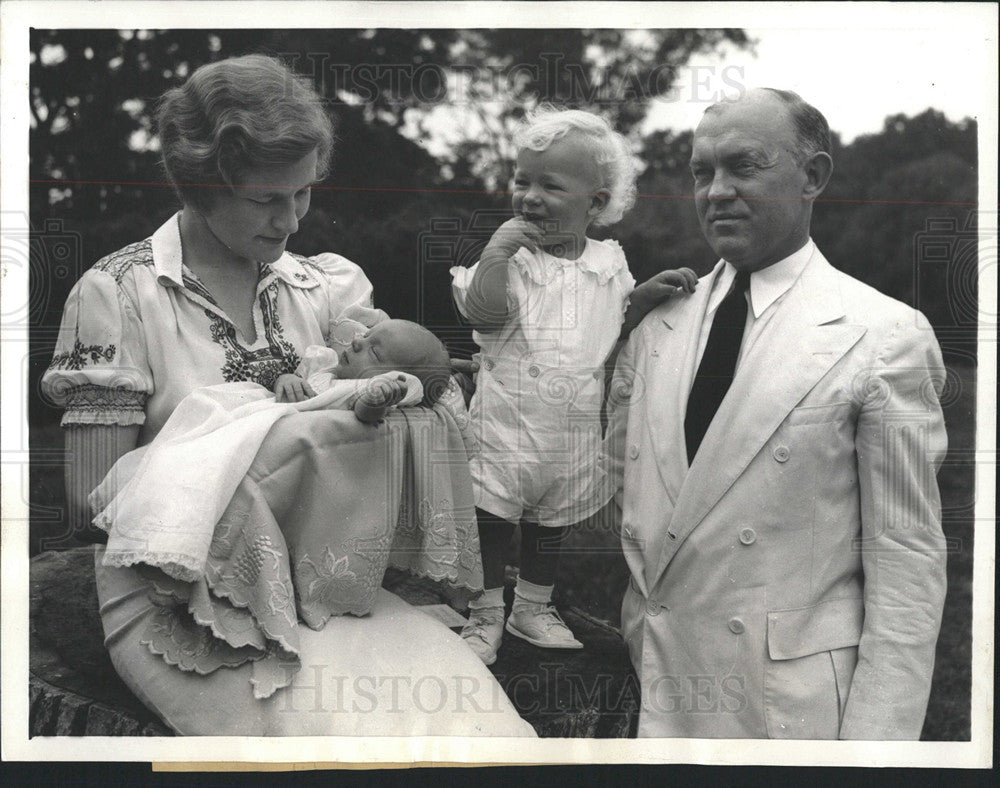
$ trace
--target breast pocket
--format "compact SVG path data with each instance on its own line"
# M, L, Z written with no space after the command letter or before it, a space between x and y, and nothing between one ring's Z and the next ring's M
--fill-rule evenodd
M853 402L840 402L839 403L801 406L792 410L786 418L785 423L788 426L813 425L833 422L848 421L852 416Z

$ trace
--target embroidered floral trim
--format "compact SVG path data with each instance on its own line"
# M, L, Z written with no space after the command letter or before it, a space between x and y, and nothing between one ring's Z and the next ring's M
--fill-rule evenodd
M316 281L321 282L325 279L325 274L322 268L314 261L308 257L293 253L289 253L293 259L313 274L312 278L307 275L303 277L301 273L297 272L294 274L295 278L301 281Z
M288 652L297 653L297 619L286 545L275 521L252 518L249 511L237 508L229 510L216 526L205 571L205 576L212 594L237 607L249 610L257 624L269 641L276 641Z
M480 545L471 514L464 528L455 508L448 499L441 499L435 507L427 497L419 502L416 513L411 513L405 505L401 505L390 561L393 567L436 580L448 580L468 588L477 589L482 580L479 573Z
M293 345L285 339L276 308L277 284L273 283L259 293L259 301L262 314L267 347L257 350L248 350L239 343L234 325L213 311L205 309L205 313L210 321L210 329L213 340L222 346L225 354L225 362L221 370L223 378L226 382L252 381L272 390L279 375L293 373L300 363L300 358ZM207 292L195 291L209 300Z
M222 667L236 667L261 656L260 650L248 646L234 648L215 637L208 628L198 625L181 606L165 607L158 607L149 622L140 641L153 653L162 656L166 662L184 671L207 675Z
M251 677L255 698L266 698L279 688L289 684L300 667L294 593L283 537L274 520L246 518L240 509L229 512L218 527L211 546L208 563L192 576L173 553L146 557L137 569L149 584L149 596L158 609L145 629L142 642L169 664L204 675L223 667L234 667L249 661L255 662ZM119 552L105 555L105 564L135 563L140 552Z
M151 238L146 239L126 246L102 258L94 265L93 269L109 274L119 285L126 273L133 267L139 265L150 266L154 264Z
M112 344L106 346L98 344L83 345L77 337L72 350L54 355L48 369L81 370L87 363L96 364L102 362L110 363L114 360L117 350L116 346Z
M304 552L296 561L294 571L295 582L300 598L299 613L310 628L319 629L333 615L351 614L364 615L371 611L385 567L385 560L372 562L369 557L388 556L387 542L381 551L359 551L354 549L338 557L328 545L317 561ZM356 546L357 540L349 540L345 548Z

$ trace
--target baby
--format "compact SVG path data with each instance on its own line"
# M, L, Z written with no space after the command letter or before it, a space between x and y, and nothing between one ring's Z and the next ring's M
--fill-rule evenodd
M343 388L344 399L343 406L352 408L360 421L370 424L380 423L390 408L400 403L432 405L441 397L449 382L451 370L448 353L440 340L424 327L406 320L390 319L382 321L358 336L341 352L322 346L309 346L295 374L285 374L278 377L274 388L277 402L301 402L333 388ZM420 387L407 385L408 377L420 383ZM368 383L358 385L362 379Z

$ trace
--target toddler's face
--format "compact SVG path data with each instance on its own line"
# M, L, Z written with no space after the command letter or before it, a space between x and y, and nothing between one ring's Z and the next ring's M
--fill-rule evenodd
M337 377L341 379L369 378L381 373L395 370L404 371L420 361L422 346L416 333L411 326L402 321L388 320L374 326L363 336L353 340L350 346L341 353L339 366L337 368Z
M586 144L571 133L555 142L542 152L525 148L519 152L512 185L512 206L515 211L526 219L545 228L550 237L543 243L543 247L559 244L559 235L582 237L590 223L607 203L608 190L599 188L600 174L592 152Z

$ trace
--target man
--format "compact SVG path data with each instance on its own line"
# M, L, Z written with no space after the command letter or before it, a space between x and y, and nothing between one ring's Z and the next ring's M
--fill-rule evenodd
M824 116L793 93L764 89L709 107L695 133L692 156L696 207L704 234L721 260L690 297L676 297L649 314L622 351L613 385L605 452L622 511L622 540L632 577L622 605L622 630L643 688L639 736L908 739L919 737L926 708L945 591L945 550L935 472L947 450L938 395L944 376L939 347L923 315L832 268L809 237L811 210L833 171Z

